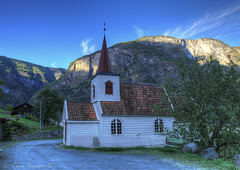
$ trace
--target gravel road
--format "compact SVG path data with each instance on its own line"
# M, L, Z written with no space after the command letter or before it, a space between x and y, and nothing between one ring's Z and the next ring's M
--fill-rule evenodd
M93 152L70 150L57 147L58 143L62 142L61 138L56 140L40 140L32 141L20 142L9 148L5 149L4 153L0 159L0 169L68 169L66 170L73 169L122 169L126 170L137 169L160 169L169 170L186 169L186 167L179 167L172 163L167 162L156 157L151 156L147 155L138 155L116 154Z

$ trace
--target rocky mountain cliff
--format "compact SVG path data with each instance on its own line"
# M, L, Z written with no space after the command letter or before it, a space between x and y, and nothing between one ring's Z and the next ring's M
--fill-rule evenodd
M6 56L0 56L0 80L4 80L5 84L1 87L7 95L7 99L6 97L1 103L2 104L13 104L13 106L27 102L32 96L35 93L39 90L45 87L46 84L49 84L55 81L63 75L66 71L65 69L57 68L53 68L45 67L37 65L31 63L18 60L5 57Z
M179 39L166 36L159 36L153 37L149 36L147 37L143 37L135 41L119 43L109 48L109 55L111 62L112 71L121 75L121 83L140 83L161 84L165 82L166 78L170 78L177 79L177 75L175 70L176 66L177 57L185 57L187 56L192 59L199 56L205 56L208 60L211 56L222 64L227 65L231 60L239 66L240 66L240 51L239 47L233 48L226 44L218 40L205 38L197 40ZM98 67L98 62L100 57L101 51L98 51L90 55L85 56L74 61L70 65L65 75L58 80L53 84L52 88L56 90L66 99L72 101L90 101L90 80L93 75L95 75Z
M234 51L235 49L240 55L240 46L236 47L233 47Z

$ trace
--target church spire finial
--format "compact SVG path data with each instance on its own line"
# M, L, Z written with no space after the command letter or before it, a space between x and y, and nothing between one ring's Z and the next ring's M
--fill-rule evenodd
M110 58L109 60L107 45L106 46L105 31L106 30L105 25L106 25L104 21L104 38L102 46L101 56L100 57L99 64L98 68L97 73L103 72L107 73L111 73Z
M105 28L106 24L104 21L104 34L105 36L106 26Z

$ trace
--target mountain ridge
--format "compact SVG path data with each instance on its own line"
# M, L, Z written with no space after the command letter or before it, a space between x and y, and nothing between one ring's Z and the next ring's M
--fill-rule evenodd
M4 80L5 84L1 86L1 87L8 97L4 99L1 103L2 105L9 104L13 104L13 106L26 102L31 98L34 93L46 86L46 84L49 84L53 82L57 79L61 77L66 71L65 69L61 68L56 68L46 67L35 64L28 62L15 59L6 57L7 56L0 56L0 80Z
M142 37L133 41L118 43L108 48L108 51L111 63L112 71L121 75L121 83L142 84L140 83L155 84L161 84L165 82L167 78L177 79L176 66L177 58L188 57L194 59L197 57L205 56L207 61L211 58L218 60L222 65L226 65L232 61L240 67L240 53L237 48L233 48L219 40L204 38L196 40L182 39L166 36L155 36L157 37L148 36L146 37ZM60 79L53 83L52 88L60 93L65 99L80 102L78 101L89 102L90 100L90 77L95 75L97 70L101 51L100 50L88 55L87 55L77 59L70 64L68 70Z

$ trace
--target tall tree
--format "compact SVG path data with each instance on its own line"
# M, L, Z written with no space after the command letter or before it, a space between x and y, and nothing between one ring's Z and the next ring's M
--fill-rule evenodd
M4 93L2 88L0 88L0 101L2 101L4 97L6 97L5 93ZM0 80L0 86L3 85L4 85L4 81L2 80Z
M185 127L180 130L181 135L186 139L193 141L197 139L203 148L214 146L221 156L226 155L232 156L233 153L228 153L237 151L234 148L239 148L240 140L240 132L236 129L240 127L240 82L239 73L237 70L237 66L232 63L230 63L228 67L220 65L218 61L214 60L208 61L204 64L198 60L194 61L179 60L177 69L179 76L179 80L177 84L170 81L165 85L169 93L170 92L175 92L176 97L171 98L174 104L174 116L179 119L184 118L189 124L185 125ZM232 149L229 149L230 146Z
M37 117L39 117L40 111L40 105L42 106L41 109L41 114L42 112L41 118L42 116L42 122L44 125L48 125L51 121L51 120L58 121L59 117L57 116L59 116L58 112L61 112L63 107L63 99L59 96L57 92L49 89L50 88L45 88L45 89L41 91L37 97L37 101L34 106L34 112L35 112Z

